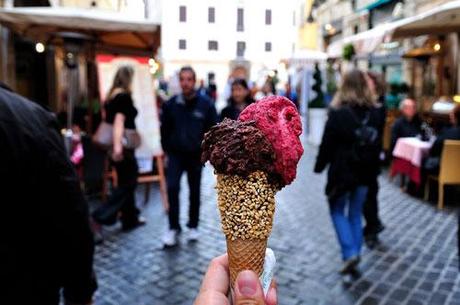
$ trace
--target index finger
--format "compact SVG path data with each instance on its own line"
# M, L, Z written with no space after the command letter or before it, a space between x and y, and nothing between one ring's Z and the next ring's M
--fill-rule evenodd
M214 258L211 262L209 266L203 281L201 288L201 292L208 290L216 291L226 295L228 291L229 287L229 283L228 258L227 254Z

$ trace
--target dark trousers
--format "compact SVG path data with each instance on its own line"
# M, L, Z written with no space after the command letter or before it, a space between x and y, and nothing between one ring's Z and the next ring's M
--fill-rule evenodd
M379 208L378 207L378 199L377 199L379 187L378 183L377 176L368 184L368 191L366 200L363 207L363 213L366 221L366 225L363 231L364 235L374 235L378 233L379 229L382 225L378 213Z
M169 221L170 229L181 231L179 220L179 211L180 213L179 201L180 183L181 177L184 171L187 173L187 177L190 194L189 221L187 225L190 228L197 228L199 220L200 200L200 191L202 164L198 156L191 157L186 155L178 155L170 154L168 157L167 180L167 184L169 204Z
M93 214L94 219L99 223L107 225L115 223L117 219L118 212L122 212L121 221L124 226L129 226L137 223L138 219L139 211L136 206L135 201L135 190L137 185L138 167L133 150L125 150L123 154L124 156L123 160L116 162L112 162L112 164L115 168L118 179L118 186L113 191L107 203L96 210Z
M129 225L137 222L138 220L139 211L136 206L135 201L135 190L137 185L138 171L138 167L134 152L133 150L125 150L123 160L119 162L113 162L118 178L118 185L109 201L121 201L122 203L120 209L122 214L121 218L122 224Z

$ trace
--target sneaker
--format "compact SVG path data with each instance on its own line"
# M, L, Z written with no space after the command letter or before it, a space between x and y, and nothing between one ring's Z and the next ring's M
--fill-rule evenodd
M338 272L343 275L353 273L358 265L360 261L360 257L358 256L353 256L345 261L340 271Z
M198 241L199 237L199 232L197 228L190 228L188 232L187 240L190 242L194 242Z
M177 245L177 238L178 232L179 231L170 229L166 231L163 236L163 240L164 248L168 248L173 247Z

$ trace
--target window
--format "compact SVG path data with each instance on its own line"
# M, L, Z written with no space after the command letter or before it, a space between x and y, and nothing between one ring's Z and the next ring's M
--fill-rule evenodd
M272 11L270 9L266 9L268 10L265 10L265 24L267 25L271 25L272 23Z
M179 21L182 22L186 22L186 6L180 6L179 9Z
M180 39L179 42L179 49L184 50L186 49L186 40L184 39Z
M215 8L213 7L209 7L208 10L208 22L211 23L215 23Z
M237 11L237 31L241 32L244 31L244 12L243 8L238 8Z
M246 45L244 41L238 41L237 44L237 57L244 57L244 56Z
M356 0L351 0L351 6L353 11L357 10L356 9Z
M265 42L265 51L267 52L271 52L272 50L272 46L271 42Z
M208 50L218 50L218 42L214 40L210 40L209 42L208 40Z

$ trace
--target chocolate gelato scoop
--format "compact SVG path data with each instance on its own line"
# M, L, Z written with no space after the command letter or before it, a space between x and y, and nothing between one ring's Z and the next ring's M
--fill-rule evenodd
M278 180L279 176L275 172L274 164L275 158L275 154L272 146L266 137L256 126L256 121L247 121L245 122L226 119L212 128L205 135L202 145L202 153L201 160L204 164L208 159L214 167L217 173L224 174L240 175L245 177L258 170L266 172L273 179Z

